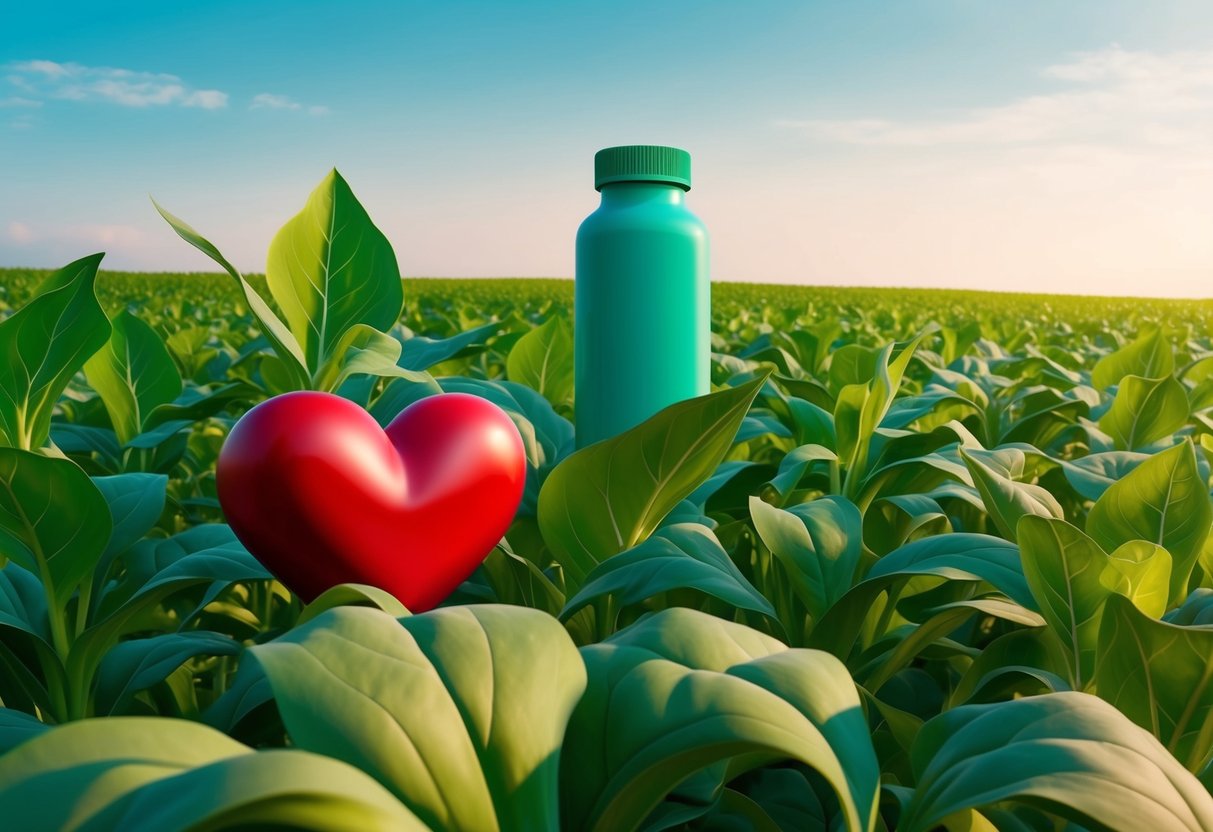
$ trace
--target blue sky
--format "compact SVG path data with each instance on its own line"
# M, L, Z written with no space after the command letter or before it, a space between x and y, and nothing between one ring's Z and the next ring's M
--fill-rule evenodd
M596 206L591 159L598 148L623 143L671 143L692 151L695 183L688 201L711 230L713 278L807 283L937 286L1204 297L1213 293L1213 8L1196 0L1027 2L921 0L826 2L623 2L47 3L8 10L0 42L0 264L50 267L105 249L108 268L206 271L210 264L163 225L146 197L149 193L212 239L241 269L260 272L271 236L335 165L391 240L404 275L571 275L575 227Z

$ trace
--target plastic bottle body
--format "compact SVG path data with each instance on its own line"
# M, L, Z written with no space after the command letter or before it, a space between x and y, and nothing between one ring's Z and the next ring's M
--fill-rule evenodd
M630 429L670 404L709 393L710 347L710 292L706 227L685 205L685 190L674 184L638 181L603 184L601 206L582 222L576 237L575 316L575 416L578 448Z

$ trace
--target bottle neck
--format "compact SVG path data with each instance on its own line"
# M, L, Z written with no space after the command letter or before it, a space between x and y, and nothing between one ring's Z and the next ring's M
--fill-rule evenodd
M683 188L673 183L637 181L606 183L600 189L602 204L616 206L654 203L676 205L685 205L685 192Z

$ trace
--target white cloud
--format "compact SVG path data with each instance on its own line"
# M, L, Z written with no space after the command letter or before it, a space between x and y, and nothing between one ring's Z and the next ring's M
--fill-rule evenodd
M37 108L42 106L42 102L35 100L18 96L12 96L4 98L0 98L0 108Z
M59 63L45 59L8 63L6 81L30 100L49 99L107 102L129 107L179 106L215 109L227 107L228 93L211 89L194 89L176 75L107 67L91 67L73 63Z
M306 109L309 115L318 116L326 115L331 111L327 106L319 105L311 105L306 107L299 102L294 100L287 96L273 93L261 93L254 96L249 106L250 109L268 109L298 111Z
M1075 54L1069 61L1044 68L1043 77L1072 85L1061 91L1026 96L1002 105L969 110L953 117L919 121L872 118L839 120L819 119L779 121L778 125L802 130L809 137L822 141L871 146L1014 145L1063 141L1106 144L1171 145L1204 140L1213 124L1213 51L1162 54L1133 52L1114 44L1102 50Z

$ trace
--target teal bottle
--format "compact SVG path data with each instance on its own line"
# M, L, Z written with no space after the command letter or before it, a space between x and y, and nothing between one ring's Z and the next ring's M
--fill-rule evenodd
M595 188L601 192L601 205L581 223L576 236L574 326L575 354L575 419L578 448L626 431L672 403L709 393L710 345L710 291L706 226L686 207L685 194L690 188L690 156L686 151L670 147L641 145L605 148L595 155Z

